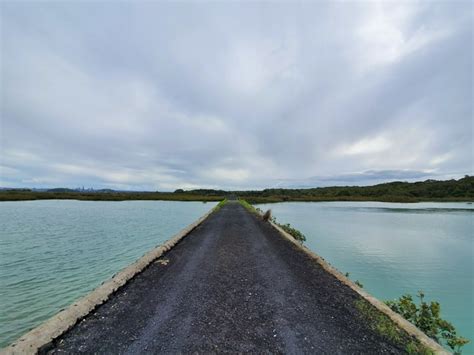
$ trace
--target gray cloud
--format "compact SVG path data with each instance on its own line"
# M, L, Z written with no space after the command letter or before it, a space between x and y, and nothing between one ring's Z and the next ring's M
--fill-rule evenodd
M430 177L455 177L473 173L472 68L472 2L337 3L193 3L23 2L1 2L1 137L0 186L87 186L132 189L172 189L181 187L258 188L290 183L322 185L345 182L356 183Z
M377 184L389 181L406 181L411 182L430 179L443 179L445 180L459 177L458 174L450 175L440 175L433 172L410 170L368 170L362 172L325 176L316 176L304 179L283 180L278 182L272 187L277 187L282 188L286 187L303 188L308 188L316 186L320 187L333 186L351 186L356 185L360 186Z

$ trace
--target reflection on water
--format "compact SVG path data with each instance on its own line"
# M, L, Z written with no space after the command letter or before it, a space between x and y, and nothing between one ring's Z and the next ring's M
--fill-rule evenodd
M474 327L473 278L474 205L465 203L418 203L412 204L368 202L325 202L323 203L284 203L260 205L263 210L271 208L278 221L291 224L303 232L307 238L306 245L344 273L349 271L351 279L361 281L365 289L380 299L393 299L405 293L416 294L418 290L423 290L428 298L439 300L442 306L442 316L453 323L457 328L460 334L474 341L473 331ZM474 348L472 343L463 348L463 354L474 353Z
M145 201L107 202L50 200L46 201L0 202L0 348L6 345L28 330L37 325L91 290L155 246L160 244L207 212L216 203Z

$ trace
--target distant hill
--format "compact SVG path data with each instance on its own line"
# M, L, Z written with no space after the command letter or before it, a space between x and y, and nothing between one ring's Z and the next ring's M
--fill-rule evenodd
M466 176L458 180L449 180L445 181L429 180L411 183L398 181L370 186L348 186L326 187L307 189L266 189L262 191L240 192L239 197L249 196L248 200L252 200L255 202L266 199L284 201L356 201L364 200L375 201L396 201L405 202L428 201L474 201L474 176Z
M466 176L458 180L449 180L445 181L429 180L411 183L398 181L368 186L344 186L297 189L266 189L259 191L231 191L235 194L252 202L308 201L332 201L336 200L345 201L363 200L413 202L420 201L474 201L474 176ZM197 189L199 190L183 191L185 193L201 195L214 194L229 194L229 192L218 190L211 190Z
M432 180L411 183L398 181L370 186L344 186L297 189L267 189L256 191L232 191L205 189L185 190L179 189L173 192L159 192L117 191L109 189L95 190L76 190L65 188L56 188L45 191L22 189L14 189L0 190L0 201L48 199L106 200L110 201L133 200L168 200L191 201L218 201L229 196L236 196L252 203L261 203L291 201L376 201L399 202L440 201L461 201L474 202L474 176L465 176L463 179L442 181Z

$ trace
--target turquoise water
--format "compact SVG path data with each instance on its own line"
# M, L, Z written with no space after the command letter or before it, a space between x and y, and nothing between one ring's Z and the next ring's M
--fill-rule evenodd
M98 202L58 200L0 203L0 347L7 345L25 332L39 324L93 289L117 272L137 259L155 246L160 244L197 219L213 207L216 203L186 202L139 201L115 202Z
M307 238L306 245L342 272L349 272L351 280L359 280L370 293L383 300L396 298L405 293L416 294L418 290L423 290L429 299L439 300L442 307L442 316L454 324L459 334L474 341L473 269L474 205L463 203L419 203L413 204L366 202L326 202L324 203L285 203L258 205L263 210L272 209L274 215L280 223L289 223L303 232ZM474 347L471 343L463 348L463 354L474 354Z
M49 200L51 201L0 202L0 347L4 346L96 287L102 282L155 246L161 243L211 209L216 203L147 201L99 202ZM307 235L306 245L323 257L342 272L350 272L350 279L361 281L369 292L381 299L393 299L404 293L414 294L422 289L429 298L440 300L442 307L442 315L453 323L462 335L474 339L473 268L474 206L463 203L424 203L410 204L363 202L328 202L324 203L284 203L258 206L263 209L271 208L280 222L289 222ZM474 348L471 344L464 348L464 354L474 354Z

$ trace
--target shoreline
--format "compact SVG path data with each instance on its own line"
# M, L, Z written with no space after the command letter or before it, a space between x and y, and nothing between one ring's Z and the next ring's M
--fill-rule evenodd
M115 334L113 327L101 326L95 322L113 322L116 316L128 332L133 333L134 329L126 320L131 311L138 312L135 318L140 324L144 316L148 317L149 311L140 316L141 306L137 308L127 306L132 300L143 303L143 309L155 310L156 304L150 297L149 287L156 287L155 291L169 297L157 297L162 302L171 302L167 307L188 306L190 314L196 316L196 322L200 321L199 307L208 314L208 305L212 309L211 315L217 310L213 305L231 303L230 308L224 307L222 311L229 312L241 301L241 296L235 298L235 280L227 274L215 273L215 268L222 263L225 270L231 267L243 277L250 277L251 282L243 289L264 298L249 302L254 299L249 297L244 306L267 315L274 314L275 310L269 309L259 310L262 305L277 305L283 301L272 290L277 285L293 301L287 299L288 307L278 308L289 322L304 322L305 326L319 328L319 322L313 323L314 317L302 320L298 312L311 312L316 305L325 317L333 341L324 342L330 348L338 338L344 346L365 346L359 334L366 334L370 339L370 346L392 346L368 329L360 318L353 318L356 310L350 305L356 294L390 318L403 331L437 353L446 353L439 345L435 344L406 321L394 319L379 301L360 289L317 256L271 225L263 222L257 217L248 216L233 203L225 207L220 215L214 214L223 204L216 207L162 246L153 250L76 303L17 340L17 345L3 349L0 353L19 353L51 350L50 345L62 347L71 344L73 350L83 337L90 340L88 346L94 347L93 336L99 331L104 332L105 346L115 346L119 343L127 341L120 332ZM202 281L196 281L194 286L188 289L187 282L208 278L211 285L217 277L220 281L213 286L218 293L203 294L203 299L223 296L222 300L205 304L191 302L196 288L201 288ZM159 344L175 344L181 349L187 349L186 337L179 337L180 326L171 332L171 338ZM272 342L254 346L272 347L288 344L285 336L275 345L274 333L270 333ZM217 341L225 345L228 338L219 340L219 333L208 333L206 324L202 331L210 337L217 336ZM262 289L261 277L267 278L272 287ZM148 324L160 323L161 316L159 311ZM215 265L208 265L209 253L214 253ZM176 325L182 324L181 313L176 312ZM242 240L241 225L250 235ZM135 334L130 334L131 344L122 344L126 348L135 342ZM243 315L241 311L231 317L232 322ZM263 248L273 252L262 255L258 251ZM176 305L171 300L182 299L183 305ZM161 257L167 258L160 264L152 263ZM137 344L148 344L148 335ZM229 253L229 258L220 259L221 253ZM193 278L181 270L197 273ZM352 327L347 327L344 319L351 320ZM209 350L204 340L201 350ZM276 332L285 334L285 326ZM66 344L53 339L67 339ZM192 233L194 238L181 240ZM167 331L169 325L163 324L163 331ZM145 327L142 334L147 335L149 330ZM266 271L253 275L254 270ZM227 238L215 238L216 233ZM236 339L247 336L242 332ZM230 284L220 288L221 282ZM239 321L247 323L247 316ZM308 339L316 333L308 332ZM317 298L308 300L309 294ZM334 316L340 320L333 324ZM270 319L265 320L272 324L275 320ZM307 346L305 341L297 346ZM259 316L253 322L261 322ZM236 256L235 242L239 251ZM321 285L326 285L322 294ZM277 279L282 285L274 284ZM282 264L275 269L275 263ZM282 238L274 238L277 233ZM135 285L143 283L141 288ZM320 333L324 337L329 335Z
M189 195L185 197L179 196L174 197L138 196L126 196L126 194L121 195L93 194L96 196L86 195L67 195L59 196L55 194L52 196L43 194L51 194L49 193L41 193L41 195L27 196L12 194L5 194L0 191L0 202L38 201L39 200L65 200L88 201L120 202L127 201L164 201L187 202L218 202L226 198L228 195L216 196L197 196ZM366 198L362 197L352 198L298 198L278 199L256 198L250 198L243 196L242 198L252 204L264 204L294 202L375 202L398 203L421 203L425 202L442 203L463 203L474 204L474 198L412 198L408 199L398 198Z
M148 251L141 257L115 274L110 278L102 282L99 286L40 324L17 338L17 339L0 349L0 354L15 354L36 353L40 352L46 346L73 327L79 321L88 315L105 302L123 287L127 285L133 278L141 273L155 261L170 250L201 224L211 215L218 210L218 206L215 206L194 222L184 228L165 242L155 247Z
M36 200L41 199L67 199L105 201L144 200L204 201L219 201L225 198L241 198L253 204L262 203L270 203L296 201L301 202L357 201L372 202L372 201L409 203L416 202L474 202L474 176L467 176L457 180L428 180L416 182L405 182L397 181L368 186L342 186L303 188L269 188L258 190L238 190L228 191L220 189L200 189L188 190L178 189L173 192L147 191L118 191L106 189L100 190L76 190L65 188L60 188L39 190L6 188L0 189L0 201Z

